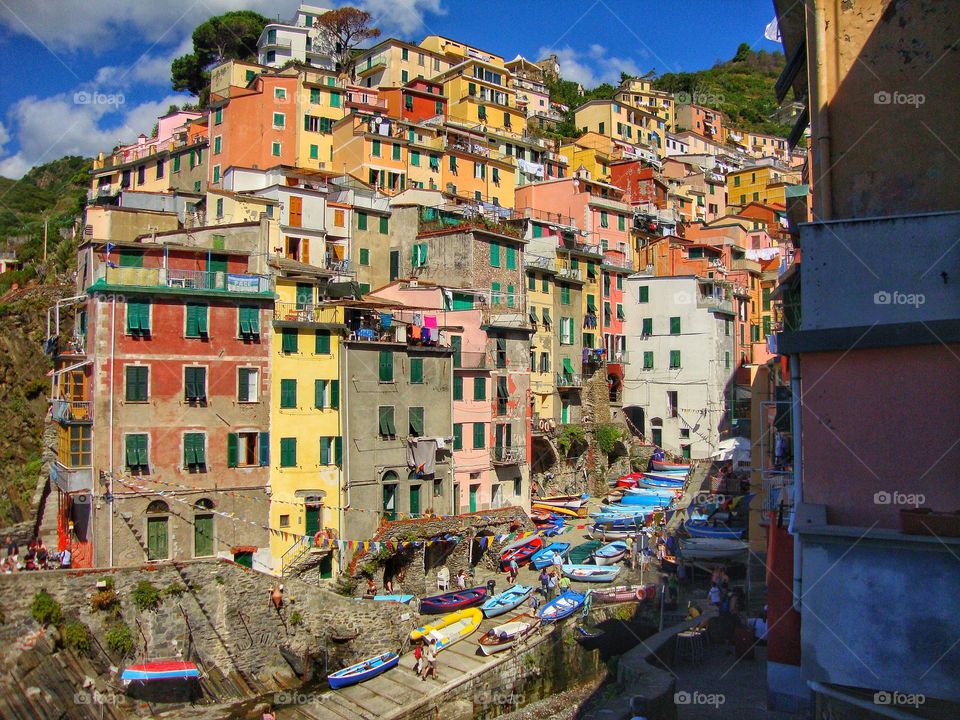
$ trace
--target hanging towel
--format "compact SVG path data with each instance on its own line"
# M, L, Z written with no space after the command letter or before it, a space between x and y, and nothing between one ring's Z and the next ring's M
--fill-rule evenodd
M407 466L416 469L421 476L433 476L436 468L435 464L436 460L437 443L435 438L408 438L407 455Z
M437 448L442 450L446 448L445 442L444 438L440 437L438 437L437 439L436 437Z
M432 335L430 328L425 327L421 329L421 337L424 342L430 342Z
M382 329L389 329L392 324L392 313L380 313L380 321Z
M419 340L421 336L421 328L416 325L411 325L409 329L409 338L412 340Z
M438 327L438 321L436 316L426 316L424 319L424 325L426 328L435 329Z

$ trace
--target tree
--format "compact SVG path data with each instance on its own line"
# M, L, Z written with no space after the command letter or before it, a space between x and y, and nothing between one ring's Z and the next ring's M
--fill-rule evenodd
M370 26L371 16L368 12L352 7L344 7L323 14L316 19L316 26L325 32L328 49L335 62L337 71L349 75L353 80L354 72L354 50L360 43L380 36L381 32L378 28Z
M207 107L209 96L210 69L226 60L235 59L242 60L255 58L257 53L257 42L264 28L270 21L265 17L253 11L232 11L211 18L197 27L192 34L193 52L174 59L171 65L171 81L174 90L189 92L199 97L198 107Z
M742 42L738 47L735 55L732 62L741 62L750 58L753 53L749 44Z

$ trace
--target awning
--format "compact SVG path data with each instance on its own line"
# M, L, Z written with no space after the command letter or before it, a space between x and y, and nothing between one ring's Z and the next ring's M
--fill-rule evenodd
M551 319L548 307L542 309L543 321L546 324L551 324Z
M566 374L574 374L575 372L571 362L569 358L562 358L562 364Z
M531 308L529 312L529 317L530 321L534 324L538 324L538 320L535 308Z

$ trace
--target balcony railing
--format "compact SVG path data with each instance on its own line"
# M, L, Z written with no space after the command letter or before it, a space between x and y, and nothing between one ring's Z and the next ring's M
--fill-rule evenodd
M582 270L579 268L573 268L562 266L557 268L557 273L559 277L577 280L582 280Z
M555 262L554 258L547 257L533 256L529 255L525 257L524 262L527 267L540 269L548 271L555 271Z
M103 265L98 268L97 281L109 285L150 288L172 288L202 291L216 291L243 294L267 293L271 291L270 278L264 275L258 275L159 268L113 267Z
M92 488L93 469L89 467L85 468L68 468L58 461L50 465L50 477L60 490L66 493L89 492Z
M52 400L52 414L55 421L62 423L67 423L76 422L80 423L93 421L93 403L90 401L78 401L59 399Z
M471 370L483 370L491 368L491 361L486 352L461 352L454 354L454 369Z
M523 235L523 229L518 225L505 222L505 217L488 217L477 212L463 213L448 212L431 208L424 208L420 215L418 231L420 234L440 231L457 232L465 232L473 230L483 230L521 239ZM502 211L510 217L511 211Z
M492 459L494 463L515 464L519 464L525 461L525 448L522 446L495 446L491 448Z
M719 298L709 295L699 295L697 301L697 307L703 309L714 309L730 313L734 312L732 300Z
M557 387L582 387L582 375L578 374L564 373L557 372L555 383Z
M733 259L731 264L732 270L744 270L749 272L760 273L761 269L759 262L750 259L742 258L737 259Z
M629 257L625 256L625 254L618 251L606 251L604 255L603 263L610 266L619 267L626 269L632 269L633 265Z
M334 324L343 321L338 319L338 308L326 305L290 302L276 302L274 306L274 320L314 323L325 323Z

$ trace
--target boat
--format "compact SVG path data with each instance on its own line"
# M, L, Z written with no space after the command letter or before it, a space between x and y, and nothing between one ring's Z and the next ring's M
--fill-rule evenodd
M486 598L488 589L484 586L479 586L467 590L450 592L421 599L420 614L441 614L470 607L481 604Z
M399 661L399 654L395 652L387 652L373 658L360 662L328 675L327 679L330 689L336 689L360 683L372 678L396 666Z
M598 648L605 634L604 630L598 628L590 629L578 623L574 628L574 637L575 641L586 649L591 650Z
M633 472L620 477L616 482L616 486L622 488L635 487L640 478L643 476L643 472Z
M563 495L559 496L541 497L536 499L536 505L545 507L546 508L555 507L571 509L575 510L581 507L589 497L588 495Z
M691 468L690 464L675 463L663 460L650 459L650 465L651 469L656 472L672 471L677 472L689 472Z
M519 584L516 584L499 594L489 598L480 608L481 612L488 618L500 615L515 609L527 600L533 591L532 587Z
M606 566L611 565L624 558L629 550L629 544L621 539L610 543L596 550L593 556L594 562L599 566Z
M691 538L680 541L682 557L692 559L719 559L731 557L748 550L748 544L742 540L729 538Z
M607 505L600 509L600 513L631 512L635 511L640 507L666 506L670 505L675 499L672 493L668 496L654 495L634 495L629 502L623 502Z
M591 538L602 540L608 540L625 539L629 537L634 537L640 532L642 525L635 517L610 518L597 522L591 526L588 532Z
M745 532L745 528L714 527L702 522L687 520L684 524L684 529L691 537L698 538L723 538L740 539Z
M554 553L559 554L563 559L569 552L571 547L571 543L561 542L554 542L549 545L536 552L531 558L530 563L533 568L541 569L550 565L553 561Z
M586 506L581 506L576 509L566 508L566 507L542 505L538 503L534 503L532 507L536 510L547 510L560 515L571 517L585 517L587 510Z
M410 635L411 642L432 638L436 640L436 651L442 650L470 635L478 628L483 619L483 615L479 609L473 608L468 608L447 615L434 622L413 630Z
M539 532L542 537L552 537L558 535L564 531L565 527L565 521L559 517L551 524L542 526Z
M586 598L586 595L569 589L540 608L537 614L543 623L557 621L565 618L569 616L582 606Z
M577 546L570 550L566 562L572 564L584 564L590 559L595 551L602 546L602 542L598 540L590 540Z
M688 473L684 472L652 472L649 471L641 473L641 480L648 480L661 481L675 485L683 485L686 481Z
M658 503L638 503L629 505L618 504L609 505L592 513L593 518L613 518L645 516L652 512L657 508L666 507L667 503L662 504Z
M378 595L366 598L377 601L397 602L411 605L415 604L416 596L409 594L386 594L384 595Z
M665 491L649 489L633 489L623 495L618 505L636 505L663 504L668 504L676 499L676 492L669 490Z
M199 671L196 664L191 662L168 660L158 660L129 666L124 669L121 675L121 681L125 686L135 681L190 680L199 678Z
M643 585L620 586L591 591L592 602L603 603L634 602L655 599L656 595L656 585L652 584L647 584Z
M592 565L581 565L565 564L561 566L562 574L572 580L583 582L610 582L614 580L621 570L621 567L611 567Z
M528 562L533 555L543 547L543 539L537 535L528 539L522 544L505 551L501 553L501 565L505 566L512 560L516 561L518 565L522 565Z
M512 616L505 624L494 627L479 639L479 649L482 654L487 656L512 648L537 629L541 622L540 618L527 613Z

